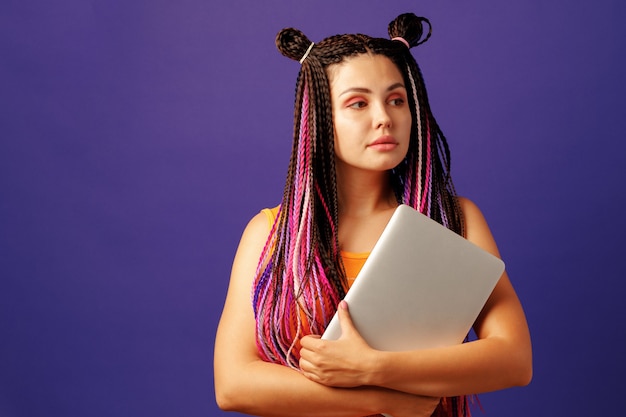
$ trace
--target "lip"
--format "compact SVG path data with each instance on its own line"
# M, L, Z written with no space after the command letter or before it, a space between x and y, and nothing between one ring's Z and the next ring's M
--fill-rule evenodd
M386 135L378 138L372 142L368 144L368 147L378 150L390 150L394 149L398 146L398 142L391 136Z

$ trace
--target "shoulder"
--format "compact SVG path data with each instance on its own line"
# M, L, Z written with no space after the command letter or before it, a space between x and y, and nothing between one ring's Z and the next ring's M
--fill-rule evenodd
M464 216L466 217L468 216L472 217L477 216L483 216L478 206L470 199L465 197L459 196L457 200Z
M272 226L278 214L280 207L280 205L279 205L272 208L265 208L261 210L261 213L265 215L265 217L269 223L270 226Z
M251 218L248 222L242 234L237 253L236 258L247 257L252 256L258 262L260 254L266 243L280 207L279 206L272 208L267 208L263 209Z
M249 220L243 232L233 261L231 273L231 288L237 288L242 292L248 292L255 276L259 260L267 241L270 230L270 225L265 213L262 210Z
M241 239L241 243L249 244L253 242L265 241L269 234L273 220L272 214L269 209L263 209L249 220L243 232Z
M499 257L499 253L496 244L486 220L481 210L474 202L467 198L463 197L457 197L458 202L463 216L465 227L465 237L470 241Z

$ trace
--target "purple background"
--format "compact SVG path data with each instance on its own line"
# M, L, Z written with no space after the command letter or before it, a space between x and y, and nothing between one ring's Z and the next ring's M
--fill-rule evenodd
M2 0L0 8L0 416L220 416L213 395L212 366L213 339L237 242L247 220L262 208L279 202L291 141L293 93L298 66L275 51L274 36L284 26L300 27L313 41L338 32L361 32L384 37L387 23L401 12L412 11L430 18L435 31L430 41L413 51L422 68L436 116L452 146L453 172L459 193L475 200L486 214L526 310L534 342L535 376L530 386L480 396L488 416L573 416L618 415L623 408L626 333L623 276L626 132L624 105L626 40L623 31L626 7L622 0L442 1L204 1L196 0L168 1Z

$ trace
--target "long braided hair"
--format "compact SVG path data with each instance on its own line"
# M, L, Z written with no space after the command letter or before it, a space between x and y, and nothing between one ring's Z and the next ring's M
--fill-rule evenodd
M253 288L252 300L256 322L256 339L259 353L264 360L298 369L300 338L308 334L322 334L348 289L338 243L338 206L335 165L334 133L329 82L327 72L328 67L360 54L376 54L385 56L392 60L403 75L412 117L411 139L406 157L391 173L390 180L398 202L411 206L459 234L464 234L463 221L450 175L450 155L446 140L431 113L421 72L409 49L426 41L431 36L431 26L427 19L404 13L392 21L388 28L390 39L375 38L360 34L334 35L314 44L300 31L292 28L284 29L276 36L276 46L284 56L301 62L296 88L293 145L282 202L259 262ZM466 416L466 400L462 397L443 400L439 407L441 416ZM428 33L424 34L424 24L428 24Z

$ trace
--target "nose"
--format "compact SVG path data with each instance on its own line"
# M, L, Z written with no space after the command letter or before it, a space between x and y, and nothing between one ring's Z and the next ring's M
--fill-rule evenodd
M375 111L373 119L374 123L376 129L381 128L387 128L391 127L391 118L387 108L386 109L385 103L381 103L375 106Z

